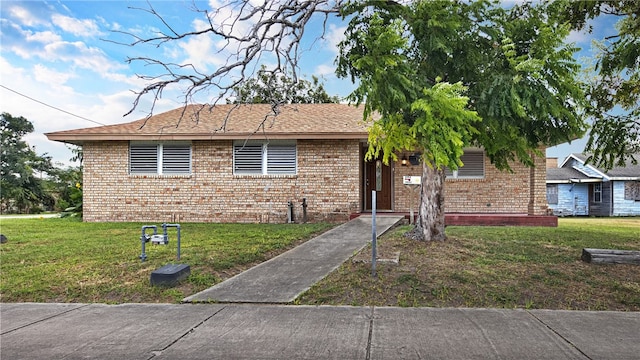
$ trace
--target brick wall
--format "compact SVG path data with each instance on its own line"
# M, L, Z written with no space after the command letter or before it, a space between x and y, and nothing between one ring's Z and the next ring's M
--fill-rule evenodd
M546 196L546 177L545 158L535 158L536 168L529 168L519 163L512 164L513 173L499 171L490 162L485 156L485 179L459 179L447 178L445 185L445 213L504 213L538 215L545 215L547 207ZM411 188L403 185L403 176L421 176L422 165L412 166L401 166L400 162L395 162L394 167L395 212L409 212L412 199L412 193ZM415 190L413 198L413 210L417 213L418 205L420 198L419 190Z
M345 221L349 215L360 211L362 206L362 156L359 140L298 140L298 174L281 176L234 176L232 169L232 141L196 141L192 143L192 174L181 176L145 176L128 174L128 141L116 141L88 143L83 147L84 161L84 221L188 222L262 222L281 223L287 220L287 201L294 202L297 221L301 218L303 197L307 199L308 221ZM514 173L500 172L485 158L485 179L447 179L445 186L445 211L449 213L505 213L539 215L547 214L545 158L535 158L536 167L531 169L517 163L513 165ZM393 165L394 212L409 212L412 191L401 183L404 175L421 176L421 166L402 166L398 162ZM420 192L416 189L413 209L417 213Z
M529 169L530 175L530 201L528 209L528 215L547 215L549 209L546 197L546 157L538 157L534 156L535 167ZM538 149L545 155L545 148Z
M359 182L360 175L359 142L355 140L327 141L312 141L300 140L298 144L298 174L281 176L234 176L232 169L232 141L196 141L192 143L192 174L180 176L145 176L128 174L128 141L97 142L85 144L83 148L84 162L84 221L201 222L286 222L288 201L294 201L296 215L300 219L302 210L301 203L303 198L307 199L309 220L345 221L350 214L359 210L360 199Z

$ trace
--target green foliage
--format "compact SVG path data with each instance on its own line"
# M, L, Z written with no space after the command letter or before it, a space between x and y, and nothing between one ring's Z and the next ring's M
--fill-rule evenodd
M81 188L82 180L82 166L77 167L57 168L52 169L46 182L48 191L54 195L55 193L56 201L55 207L57 211L65 211L66 209L76 207L82 203L82 192Z
M61 214L61 217L82 217L83 211L83 197L82 184L78 181L72 188L71 186L68 195L69 201Z
M42 205L49 207L53 205L54 200L45 190L42 175L52 171L51 157L45 155L39 156L22 138L33 131L33 125L23 117L14 117L8 113L1 113L0 120L1 141L0 194L0 212L21 212L26 213L34 211L39 212Z
M573 29L592 32L587 20L611 14L619 19L616 25L617 34L609 37L596 44L598 52L595 70L587 92L589 101L588 114L594 121L585 151L592 154L590 161L603 168L611 168L615 166L623 166L629 158L634 164L640 159L633 157L640 153L640 17L640 2L626 0L576 1L558 0L553 3L561 20L569 23Z
M407 5L385 2L352 3L344 8L345 16L351 16L346 38L341 44L337 75L358 80L358 86L348 99L357 104L364 103L366 118L379 115L370 134L369 156L378 156L382 151L387 161L394 156L393 151L415 148L421 149L425 161L438 168L442 166L457 168L463 147L482 146L494 164L501 169L510 169L510 162L516 160L532 166L532 154L542 155L538 149L545 144L556 144L582 135L586 127L581 109L584 105L584 89L577 79L580 68L572 56L579 49L563 43L569 33L569 26L555 21L546 13L553 9L542 4L536 6L525 4L506 10L495 3L481 1L468 3L443 1L419 1Z
M297 103L338 103L340 99L336 96L329 96L325 90L323 85L316 76L312 76L312 80L296 79L294 77L268 71L263 65L256 78L249 79L234 88L235 98L232 102L236 104L249 103L259 104L266 103L286 104Z

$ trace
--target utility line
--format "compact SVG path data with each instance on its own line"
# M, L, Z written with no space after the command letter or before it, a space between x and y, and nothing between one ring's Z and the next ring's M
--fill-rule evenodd
M85 117L77 115L67 111L48 104L21 93L5 86L1 84L0 83L0 87L1 87L16 94L43 105L67 114L99 125L107 125L97 121L89 119Z

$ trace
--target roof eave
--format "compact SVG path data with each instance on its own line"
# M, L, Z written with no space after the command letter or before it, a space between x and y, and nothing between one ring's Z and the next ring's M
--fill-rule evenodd
M610 179L608 180L615 181L640 181L640 176L632 176L630 177L610 177Z
M603 179L599 178L595 178L581 179L573 178L569 180L573 183L598 183L603 182Z
M571 183L571 181L566 179L555 179L551 180L547 179L546 182L548 184L567 184Z
M45 134L49 140L79 145L86 142L105 141L177 141L210 140L235 140L251 138L267 138L271 139L302 140L344 140L355 139L360 140L368 138L368 132L354 132L350 133L229 133L207 134L61 134L51 133Z

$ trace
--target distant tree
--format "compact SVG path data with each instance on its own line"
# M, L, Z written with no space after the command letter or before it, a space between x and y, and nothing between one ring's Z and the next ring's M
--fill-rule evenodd
M229 103L242 104L250 103L259 104L270 103L275 105L280 104L285 104L339 103L339 97L328 95L323 85L316 76L312 76L312 80L298 79L296 82L293 77L269 71L263 66L256 76L235 87L233 90L234 95L233 100L228 101Z
M0 115L1 146L0 189L0 198L1 204L0 208L2 212L11 211L28 212L37 211L41 205L52 206L53 198L45 190L42 179L52 169L51 158L45 155L39 156L22 138L33 131L33 124L23 117L14 117L10 114L5 112Z
M82 199L81 197L82 193L82 166L70 166L63 168L56 167L49 173L49 177L46 180L46 185L48 192L52 194L55 198L55 210L64 212L81 205Z
M587 93L589 101L588 114L592 119L593 123L585 151L593 155L588 161L607 169L617 166L624 166L626 160L631 159L635 164L639 159L633 156L640 153L640 0L616 0L580 1L556 0L553 6L559 9L555 11L563 21L568 21L575 30L591 32L588 20L606 15L618 18L616 26L617 33L596 43L597 51L595 69Z

